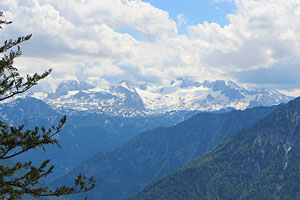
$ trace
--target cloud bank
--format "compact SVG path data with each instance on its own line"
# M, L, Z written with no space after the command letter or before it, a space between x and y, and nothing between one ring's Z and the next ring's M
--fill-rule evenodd
M179 34L178 29L186 20L183 13L175 19L170 18L168 12L157 8L146 2L138 0L7 0L1 0L0 6L7 18L13 20L13 24L6 27L1 32L0 38L4 40L33 32L32 40L23 45L24 56L18 59L17 63L23 73L30 73L44 70L49 67L53 67L54 72L48 82L54 88L56 83L68 77L76 77L100 84L128 79L133 82L150 81L158 83L167 83L178 77L186 77L199 80L223 78L234 80L248 84L263 86L269 85L276 89L290 90L297 89L300 85L300 80L294 79L294 74L299 72L300 64L300 2L296 0L235 0L236 12L227 15L229 23L223 27L216 23L203 22L196 25L187 25L186 34ZM281 76L279 72L289 70ZM143 35L143 39L139 38L137 34Z

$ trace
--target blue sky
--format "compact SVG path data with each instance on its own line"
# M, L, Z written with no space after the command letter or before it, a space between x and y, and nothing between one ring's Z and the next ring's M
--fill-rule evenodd
M13 24L2 30L0 40L32 33L32 39L22 46L23 56L19 58L16 64L20 64L20 69L24 74L47 70L50 66L54 69L49 79L39 85L45 88L54 90L60 81L68 79L76 79L85 80L97 85L105 86L126 79L137 85L143 82L149 82L157 84L168 84L171 80L181 77L199 81L220 79L236 81L250 87L268 88L282 91L287 94L300 95L300 80L296 76L300 70L300 4L299 0L270 0L266 1L254 0L145 0L87 0L83 1L65 0L0 0L0 6L7 18L13 20Z
M183 13L186 18L189 25L195 25L201 23L205 21L218 23L223 26L229 23L226 17L227 14L233 13L236 8L234 2L230 1L223 1L201 0L174 0L170 1L166 0L145 0L150 3L156 7L164 10L168 12L170 16L173 20L177 20L177 16Z
M192 25L196 25L205 21L212 23L217 23L221 25L221 26L228 25L229 21L228 20L227 15L235 12L236 7L234 1L218 0L220 1L212 0L172 0L171 2L167 0L147 0L143 1L149 3L157 8L167 11L169 15L173 20L178 22L178 16L182 15L186 23L178 26L179 34L185 34L187 31L187 26ZM129 33L137 39L142 40L146 39L138 31L125 29L120 29L119 32L125 33Z

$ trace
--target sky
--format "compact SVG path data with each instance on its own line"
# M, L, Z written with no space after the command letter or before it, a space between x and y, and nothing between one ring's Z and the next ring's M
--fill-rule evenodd
M290 95L300 96L300 0L213 0L103 0L0 0L0 8L4 13L5 19L12 20L14 24L4 27L0 33L1 41L32 33L32 38L21 45L24 54L16 60L16 65L23 74L41 72L51 67L53 71L50 77L40 83L40 90L54 90L58 83L63 80L72 79L83 80L103 87L120 82L125 79L130 81L137 85L143 82L148 82L158 84L168 84L174 79L181 77L199 81L220 79L231 80L249 87L254 87L278 90Z

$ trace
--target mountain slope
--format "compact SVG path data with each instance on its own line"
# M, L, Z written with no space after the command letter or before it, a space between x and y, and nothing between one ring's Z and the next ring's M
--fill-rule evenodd
M169 128L160 128L144 132L131 140L114 151L103 153L99 153L91 159L85 162L80 166L63 177L57 180L56 183L70 183L73 176L79 172L95 177L96 180L100 180L101 186L96 188L87 194L91 199L114 200L129 196L133 194L142 188L147 184L167 174L176 170L189 161L203 154L215 146L222 140L230 136L240 129L248 127L268 114L274 111L278 107L259 107L252 109L248 109L244 111L233 111L229 113L201 113L179 124Z
M191 200L202 199L209 200L216 199L249 200L253 199L260 200L274 200L279 199L286 200L291 199L295 200L300 199L300 185L299 181L300 175L299 171L300 163L300 98L298 98L277 110L264 119L254 125L250 128L242 130L210 152L203 156L191 162L181 169L174 173L164 178L149 185L133 197L127 199L134 200L146 200L150 199L161 200L186 199Z

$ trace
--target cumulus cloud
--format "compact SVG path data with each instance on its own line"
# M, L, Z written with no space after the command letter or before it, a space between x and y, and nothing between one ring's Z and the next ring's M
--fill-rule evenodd
M97 76L101 77L106 76L112 76L119 75L123 73L123 71L109 59L105 59L97 62L86 63L84 67L84 73L88 75L89 76Z
M229 25L222 27L214 23L205 23L189 27L189 31L190 37L206 42L207 52L202 55L204 60L208 65L217 66L222 66L239 69L250 68L256 68L271 65L275 63L293 59L299 60L300 39L297 37L300 27L300 18L298 13L299 7L299 1L291 0L286 1L274 0L267 1L249 0L236 0L237 11L233 14L228 15Z
M87 26L92 26L96 24L108 24L114 28L123 28L137 30L139 31L151 40L162 37L166 37L170 35L175 35L177 32L176 23L170 19L167 12L154 7L150 4L139 0L103 0L99 1L93 0L80 1L66 0L63 1L59 0L47 0L43 1L53 5L69 20L74 24L83 24Z
M15 22L1 30L1 40L33 33L33 38L26 44L22 45L24 52L24 58L20 58L19 62L22 66L22 72L27 73L46 70L49 65L55 69L51 80L60 80L67 75L80 77L90 81L105 85L109 81L120 79L128 79L132 81L155 80L155 82L163 82L181 76L193 77L199 80L223 78L228 79L233 79L246 83L252 83L256 81L241 75L247 73L254 77L256 72L277 74L278 69L292 69L286 66L291 64L293 70L297 70L300 62L300 40L298 35L300 31L300 5L299 0L270 0L266 1L256 0L235 0L236 11L227 16L229 23L223 27L216 23L205 22L197 25L188 25L183 13L177 16L177 23L171 19L166 11L156 8L150 4L139 0L1 0L0 5L8 19ZM144 36L146 40L138 40L134 34L125 33L121 30L131 30L139 32ZM177 26L187 25L187 34L178 34ZM293 87L285 81L279 82L287 88ZM261 85L268 83L256 80ZM278 79L272 79L273 83Z

